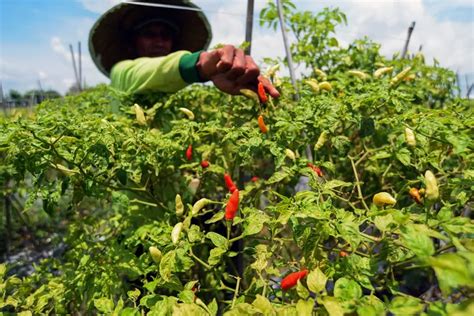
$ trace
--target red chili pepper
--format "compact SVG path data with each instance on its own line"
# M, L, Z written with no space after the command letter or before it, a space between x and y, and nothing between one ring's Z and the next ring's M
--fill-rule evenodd
M253 182L257 182L259 179L259 177L255 176L251 178L252 183Z
M239 192L236 188L236 190L234 190L226 206L225 215L225 219L229 221L233 220L238 210L239 204Z
M258 95L261 103L267 103L268 101L268 96L266 94L265 89L263 85L263 83L259 82L258 85Z
M226 186L231 193L238 189L237 188L232 180L232 179L228 173L224 174L224 178Z
M192 158L192 145L190 144L187 149L186 152L186 158L189 162Z
M320 177L323 177L323 173L321 169L319 167L315 166L311 163L308 162L307 165L310 168Z
M291 273L284 278L283 279L281 282L281 289L283 290L287 290L295 286L299 280L303 278L308 274L308 270L305 269L300 271Z
M210 163L206 160L203 160L201 163L201 167L204 168L205 168L209 167Z

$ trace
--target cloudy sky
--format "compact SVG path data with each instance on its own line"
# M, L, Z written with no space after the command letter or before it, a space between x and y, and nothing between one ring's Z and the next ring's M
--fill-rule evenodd
M88 85L109 81L95 67L88 54L87 41L89 29L100 15L121 0L0 0L0 78L4 91L15 89L24 92L30 89L36 89L40 80L44 89L54 89L64 94L74 82L74 76L69 49L70 42L76 48L78 40L82 42L83 62L83 74ZM316 12L325 7L339 7L347 16L349 25L338 27L337 36L342 46L366 35L382 45L382 53L389 56L402 49L409 24L416 20L416 26L412 36L409 49L415 52L421 44L428 61L435 57L442 65L460 73L464 87L466 75L470 83L474 83L474 0L293 0L298 9ZM212 45L218 43L240 44L245 38L245 26L246 0L195 0L194 2L202 8L210 20L214 35ZM253 37L258 40L253 42L252 55L258 61L265 57L284 56L284 51L280 33L261 28L255 20ZM255 0L255 18L268 0Z

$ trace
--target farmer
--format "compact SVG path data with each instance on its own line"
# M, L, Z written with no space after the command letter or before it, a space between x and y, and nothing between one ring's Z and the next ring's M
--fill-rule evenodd
M273 97L278 97L279 93L266 78L261 77L259 69L252 57L246 56L242 50L228 44L221 48L205 52L211 40L211 29L207 19L197 6L186 0L143 0L117 4L101 16L91 29L89 39L89 48L93 61L102 73L111 78L111 87L130 93L160 92L173 93L193 83L211 81L221 91L234 95L239 94L240 88L255 89L259 80L263 83L268 93ZM175 6L191 8L184 10Z

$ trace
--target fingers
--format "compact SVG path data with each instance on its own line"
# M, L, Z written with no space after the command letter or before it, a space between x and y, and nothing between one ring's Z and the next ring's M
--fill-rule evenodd
M201 78L205 80L209 80L218 73L217 65L221 58L220 54L217 50L207 52L202 52L199 57L199 60L196 65L196 69L197 69Z
M220 56L220 60L217 65L217 71L221 73L228 71L233 65L234 57L236 48L232 45L225 45L225 46L217 50Z
M254 61L252 57L248 56L245 56L245 71L242 76L237 79L237 84L241 85L245 85L249 83L255 83L260 73L259 67L257 65Z
M238 49L231 45L225 45L225 46L210 52L202 52L197 66L200 74L203 78L212 80L216 86L222 86L222 90L228 93L235 94L230 91L237 91L242 88L248 88L255 90L258 82L262 83L266 91L274 98L278 98L280 94L276 88L272 84L270 80L260 75L260 69L251 56L246 56L242 49Z
M245 73L246 69L246 57L244 51L240 49L236 49L232 65L230 69L225 73L226 77L230 80L234 80L235 81Z

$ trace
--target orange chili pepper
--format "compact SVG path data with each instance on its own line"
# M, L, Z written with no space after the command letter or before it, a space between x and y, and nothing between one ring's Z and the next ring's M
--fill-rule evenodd
M263 134L264 132L264 134L268 132L268 127L266 126L262 115L259 115L258 120L258 124L260 129Z
M420 193L418 189L413 187L414 188L410 188L409 193L409 194L414 201L419 204L422 204Z

